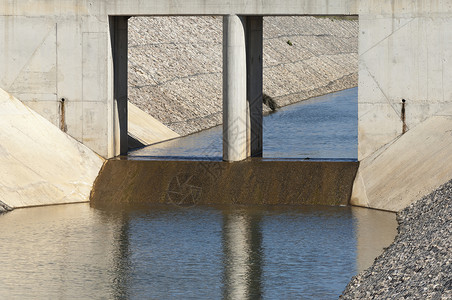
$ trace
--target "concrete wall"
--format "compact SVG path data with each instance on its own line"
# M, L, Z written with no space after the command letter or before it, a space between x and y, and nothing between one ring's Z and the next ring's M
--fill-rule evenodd
M184 207L202 204L211 204L272 205L280 204L291 205L313 204L328 205L347 205L350 197L352 185L358 166L358 162L326 162L304 161L271 161L255 158L230 164L220 161L172 161L112 159L107 161L95 182L91 196L91 205L95 207L124 206L136 207L154 204L171 204Z
M419 1L400 0L402 1L361 1L360 7L359 68L359 99L358 110L359 150L358 157L361 163L355 183L351 203L358 205L394 211L399 211L414 201L429 193L452 177L452 173L448 164L452 156L451 138L450 134L452 111L452 86L449 82L452 74L452 2L423 0ZM402 110L402 99L406 100L403 114Z
M406 100L405 117L407 130L412 130L432 115L452 115L452 86L449 81L452 76L452 18L452 2L423 0L417 1L402 0L398 1L360 1L359 72L359 160L366 158L380 148L393 141L402 134L403 123L402 118L402 99Z

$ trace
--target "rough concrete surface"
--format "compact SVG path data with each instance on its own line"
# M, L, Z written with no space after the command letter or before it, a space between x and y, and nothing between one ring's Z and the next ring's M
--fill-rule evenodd
M393 211L400 211L416 200L429 193L452 178L452 169L449 163L452 159L452 136L451 132L452 124L452 116L436 116L430 118L421 124L407 132L391 144L383 148L360 162L360 167L355 181L351 200L351 204L361 206Z
M354 277L343 293L341 299L452 299L452 180L401 211L397 216L399 224L398 234L393 244L391 244L381 256L377 257L373 265L363 272Z
M135 17L129 19L129 101L148 113L179 134L184 135L221 124L222 120L222 27L223 17L217 16L201 17ZM327 18L303 17L264 17L264 92L275 100L278 106L282 106L320 95L357 86L358 56L358 20L334 20Z
M20 207L88 201L92 185L104 161L88 148L70 137L41 116L7 93L0 89L0 204L1 210Z

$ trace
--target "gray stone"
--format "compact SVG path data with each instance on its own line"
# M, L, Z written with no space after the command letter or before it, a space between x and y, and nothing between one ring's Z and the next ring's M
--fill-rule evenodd
M389 246L381 256L377 257L374 263L371 267L354 277L343 292L341 299L450 299L452 294L452 187L452 180L430 194L424 197L398 213L397 218L399 224L398 233L393 244Z

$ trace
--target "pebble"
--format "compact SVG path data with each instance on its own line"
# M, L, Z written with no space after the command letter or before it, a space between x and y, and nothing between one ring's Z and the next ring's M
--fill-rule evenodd
M397 219L399 224L398 233L393 243L380 256L376 258L373 265L353 278L344 291L340 298L345 299L452 299L452 180L430 194L417 201L397 214Z

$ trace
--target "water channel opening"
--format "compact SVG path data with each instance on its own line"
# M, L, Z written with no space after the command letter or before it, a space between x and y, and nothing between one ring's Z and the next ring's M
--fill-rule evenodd
M129 121L129 148L156 143L168 151L162 151L161 156L172 156L174 147L160 142L180 136L186 136L222 123L222 16L206 16L198 17L177 16L175 17L133 17L129 19L129 107L134 106L149 114L157 121L146 130L161 132L155 139L147 139L148 143L131 131L135 125L136 120L132 117ZM210 156L209 149L198 149L193 151L193 156ZM133 142L142 140L139 144Z
M264 114L268 114L263 123L263 157L270 158L327 159L357 159L357 88L333 94L328 93L348 89L357 85L358 54L358 20L353 17L264 17L263 60L263 72ZM156 143L151 146L130 152L129 156L169 158L197 158L222 160L222 127L217 125L222 122L222 16L204 16L200 17L134 17L129 19L129 101L151 115L172 130L184 137ZM132 144L136 137L130 131L132 120L129 120L129 133L131 148L147 144ZM312 99L298 103L302 99ZM312 97L328 94L319 98Z

